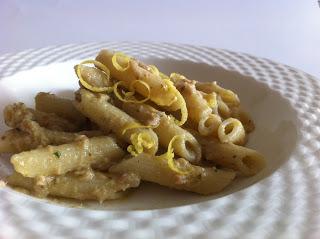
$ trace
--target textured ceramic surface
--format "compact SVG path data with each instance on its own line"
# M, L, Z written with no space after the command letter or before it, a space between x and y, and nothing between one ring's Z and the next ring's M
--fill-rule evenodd
M159 65L164 72L180 71L197 80L216 80L238 92L244 105L252 114L257 126L257 131L251 136L250 145L265 154L269 162L268 168L255 178L237 183L218 196L204 198L165 190L153 201L141 192L136 192L128 207L117 204L94 208L103 210L80 209L64 207L33 198L6 188L0 190L0 238L66 238L195 238L244 238L320 238L320 203L318 199L320 191L320 128L319 124L320 108L320 84L314 77L293 68L264 59L253 57L246 54L194 46L157 43L108 43L55 46L34 50L29 50L16 54L8 54L0 57L0 100L2 109L4 104L20 99L30 104L34 92L41 90L54 92L58 90L60 94L69 94L76 84L64 79L57 79L66 68L64 76L72 77L72 65L80 59L93 58L102 47L120 50ZM2 158L0 165L0 177L8 171ZM146 208L162 208L155 210L130 210L141 209L141 200L146 200ZM151 194L152 190L148 184L145 189ZM44 73L49 75L40 83Z

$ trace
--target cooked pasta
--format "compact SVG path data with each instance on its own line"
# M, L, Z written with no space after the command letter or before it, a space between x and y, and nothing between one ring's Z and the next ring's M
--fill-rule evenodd
M71 100L63 98L61 98L53 94L43 92L39 92L35 97L35 106L36 110L43 112L49 113L53 113L56 115L66 119L73 123L73 124L81 129L85 125L87 121L86 117L81 114L73 105Z
M109 86L111 84L110 79L110 72L108 68L101 63L97 61L93 60L88 60L81 62L79 65L75 66L75 71L78 78L82 86L87 89L97 93L102 92L108 92L113 90L113 87ZM97 67L99 67L99 69L98 69L94 67L88 67L83 64L93 64Z
M218 97L216 93L214 92L208 94L204 92L199 91L200 93L207 102L208 106L211 108L213 113L215 114L219 114L218 109Z
M153 68L148 67L142 63L136 60L121 53L116 53L106 50L102 50L95 59L102 63L110 69L111 74L117 79L124 83L125 88L130 88L134 82L139 81L143 82L145 84L136 84L135 90L143 96L146 97L155 103L160 106L165 106L167 110L174 111L181 110L181 119L177 122L179 125L183 125L187 119L187 112L186 105L183 98L177 89L173 86L172 82L168 79L162 79L163 74L155 74Z
M238 171L241 174L247 176L255 175L264 168L266 163L262 155L257 152L257 151L241 146L230 143L222 143L215 141L209 141L205 143L205 157L207 160L215 162L218 165Z
M19 128L19 125L23 120L28 119L32 120L37 121L40 125L49 129L61 131L76 131L77 127L69 121L54 114L47 113L35 110L28 108L22 103L18 103L6 106L4 110L4 119L6 124L10 127L15 128Z
M24 125L25 131L13 129L7 131L1 136L0 141L0 153L18 153L29 150L34 149L40 146L54 145L58 145L66 143L69 143L74 141L83 135L88 137L101 136L103 133L100 131L80 131L76 133L65 132L48 130L48 129L40 127L36 122L28 121ZM29 127L29 129L26 128Z
M92 171L90 176L77 175L76 172L59 176L47 177L42 176L37 178L33 178L25 177L16 172L8 177L8 183L13 186L18 187L22 187L29 190L33 193L40 197L45 197L49 195L81 200L95 200L102 202L106 200L117 199L122 197L124 191L130 188L139 186L140 179L137 175L128 173L115 175Z
M75 103L76 108L85 115L90 118L106 132L112 132L116 134L118 138L127 142L128 143L133 145L133 151L138 151L135 153L149 152L147 153L155 154L158 148L158 138L156 134L151 129L145 128L135 128L126 130L126 128L132 124L138 124L138 122L127 114L119 109L108 102L109 98L107 95L96 95L87 90L81 89L78 93ZM135 137L141 137L140 140Z
M158 136L160 145L167 148L172 138L176 135L183 135L174 143L174 152L178 155L190 161L195 162L201 160L201 146L194 137L194 136L184 129L174 123L173 118L168 116L164 113L157 110L151 106L146 104L141 104L123 103L120 107L126 112L138 120L142 123L146 125L150 125L151 124L154 131Z
M201 135L217 135L217 130L221 122L221 119L219 115L214 114L210 105L200 92L195 88L195 82L186 79L182 79L175 82L175 85L185 99L187 107L190 120L197 124L197 128Z
M219 140L223 143L231 143L238 144L242 145L244 143L245 139L245 130L242 124L238 119L232 118L228 118L221 123L218 129L218 136Z
M152 128L156 128L160 123L161 113L162 112L147 104L137 104L129 102L120 102L116 99L115 98L114 103L114 104L123 110L128 114L139 121L140 122L144 125L151 126Z
M0 139L0 153L17 153L28 150L33 149L39 146L38 142L33 140L33 137L29 134L25 132L15 129L10 129L3 134Z
M255 128L254 122L253 121L247 112L244 111L238 107L234 107L236 108L232 108L231 112L231 116L239 120L240 120L244 127L247 133L248 133L252 132Z
M95 137L89 139L84 136L70 144L64 144L57 146L49 146L19 153L12 156L11 161L14 167L15 171L27 177L46 176L50 176L61 175L67 172L80 168L87 167L94 163L102 161L106 164L121 159L124 155L123 150L118 146L113 138L107 136Z
M170 106L174 110L180 109L177 103L175 92L169 91L167 83L158 75L148 71L147 67L141 63L134 59L129 57L122 54L115 54L114 52L106 50L101 50L96 58L96 60L102 63L107 66L110 71L112 76L119 80L125 82L129 86L131 82L139 79L143 81L148 84L151 90L150 95L150 100L161 106ZM144 86L137 85L136 91L145 97L149 95Z
M188 174L182 175L174 171L168 166L167 161L160 157L154 156L147 154L139 154L137 157L126 159L111 168L110 171L119 173L128 172L134 173L140 176L142 180L153 182L165 186L181 190L185 190L202 194L211 194L220 191L229 184L235 178L235 173L231 171L219 170L215 168L204 168L191 164L183 158L176 160L176 164L182 171L188 171Z
M239 98L233 91L226 89L214 82L203 82L191 80L179 73L164 74L154 65L147 65L126 54L102 49L95 59L85 60L75 66L75 77L79 82L79 89L75 90L74 99L64 99L50 93L39 92L35 97L35 109L29 108L20 102L6 106L4 110L4 121L9 128L0 138L0 153L11 153L10 161L14 170L7 180L8 185L21 188L38 197L61 197L82 200L93 200L101 202L124 197L130 188L137 188L141 181L147 181L171 188L206 195L217 193L236 181L238 176L253 176L265 169L266 161L262 155L255 150L245 147L250 134L254 129L254 123L250 116L242 110Z
M61 129L65 127L57 127L64 121L57 116L52 117L53 120L50 120L50 116L48 116L49 120L44 120L43 117L38 118L36 113L30 109L26 108L24 104L20 103L7 106L4 111L4 118L7 125L20 130L12 130L3 135L0 141L0 146L2 143L2 147L3 152L21 152L21 151L33 149L39 146L56 145L67 143L74 141L80 136L83 135L90 136L88 137L98 136L102 134L100 131L82 131L75 133L54 130L50 130L53 128L57 128ZM50 122L52 124L44 124L43 121ZM47 127L40 126L41 123ZM39 114L43 114L40 111Z
M220 95L218 95L217 98L218 112L220 116L221 114L221 117L225 119L230 117L231 115L231 111L229 107L222 99Z
M222 99L225 102L230 106L238 106L240 103L240 101L237 95L233 91L226 89L225 89L217 84L217 82L197 82L196 84L196 88L201 91L209 94L210 93L214 92L218 94Z

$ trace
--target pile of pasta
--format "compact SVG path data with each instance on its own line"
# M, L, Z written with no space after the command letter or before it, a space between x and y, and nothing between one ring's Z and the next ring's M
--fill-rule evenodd
M53 196L83 200L96 200L101 202L122 197L132 188L138 187L141 181L147 181L180 190L190 191L204 195L213 194L220 191L230 184L235 178L255 175L265 167L265 159L257 151L245 147L249 133L254 130L254 123L247 114L241 110L238 96L230 90L222 88L215 82L207 82L195 81L177 73L166 75L152 65L147 65L123 53L102 49L95 60L87 60L75 66L75 72L79 80L79 88L75 93L74 100L65 99L49 93L40 92L35 97L35 109L29 108L24 103L16 103L5 107L4 114L5 123L12 128L4 133L0 141L0 152L13 154L10 160L15 171L7 179L9 185L22 188L39 197Z

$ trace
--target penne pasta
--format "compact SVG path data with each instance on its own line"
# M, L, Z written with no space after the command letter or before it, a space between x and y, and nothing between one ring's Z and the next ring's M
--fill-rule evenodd
M144 103L138 104L135 103L118 101L115 99L114 101L115 105L116 105L124 111L131 116L136 119L144 125L151 126L155 128L160 124L161 112L158 110L149 105Z
M38 123L33 121L28 120L24 120L20 126L20 128L23 132L27 132L32 138L34 142L38 144L38 146L57 145L67 143L74 141L78 138L83 135L90 137L103 135L104 134L100 131L81 131L77 133L64 132L60 131L56 131L45 129L47 128L40 127Z
M145 97L150 97L150 100L161 106L169 106L172 111L180 109L181 107L180 103L177 99L176 92L168 90L168 85L164 79L162 79L160 75L155 74L148 70L146 66L136 60L132 58L124 57L119 56L117 59L120 65L122 65L124 70L117 70L112 61L112 59L115 53L108 50L105 49L101 50L96 58L96 60L102 63L107 66L110 71L111 75L117 79L124 82L128 87L133 81L140 80L146 83L150 89L150 93L145 87L140 84L136 84L136 91Z
M208 106L212 109L213 114L219 115L217 114L219 114L218 109L218 97L216 93L214 92L213 92L209 94L199 91L202 96L207 102Z
M74 132L78 130L79 128L74 124L63 118L58 116L53 113L47 113L35 110L29 109L34 115L34 117L35 121L39 123L40 126L53 130L60 131Z
M43 112L49 113L53 113L59 116L68 120L78 127L78 129L83 129L84 125L87 123L87 119L73 106L72 100L61 98L53 94L41 92L40 92L36 95L35 100L35 106L36 110Z
M242 175L247 176L251 176L256 174L262 170L265 166L266 162L262 155L257 152L257 151L241 146L229 143L220 143L216 141L209 141L204 144L205 156L206 160L215 162L218 165L238 171Z
M76 65L75 68L75 72L80 66L80 70L82 78L90 85L94 86L95 87L102 87L111 86L111 83L109 79L105 73L99 69L95 68L96 67L91 67L84 65Z
M226 188L238 176L252 176L262 171L266 164L264 157L255 150L244 147L247 142L249 132L254 130L253 120L241 109L239 97L233 91L223 88L215 82L199 82L188 79L179 73L163 74L155 65L147 65L120 52L115 52L104 49L99 52L96 60L90 59L82 61L74 67L80 88L75 93L74 100L63 99L53 94L41 92L35 96L35 109L28 108L22 103L17 103L4 107L4 121L11 128L0 137L0 153L14 153L10 160L15 172L8 178L9 186L27 189L33 195L40 197L54 196L83 200L96 200L100 202L122 197L125 190L139 186L141 180L147 181L175 189L188 191L204 195L214 194Z
M102 131L82 131L75 133L59 131L50 130L42 127L36 122L28 119L23 119L21 122L16 124L17 129L10 130L4 133L0 139L0 152L5 153L18 153L26 150L30 150L38 147L39 146L56 145L68 143L74 141L78 138L83 135L90 137L103 135Z
M164 147L167 148L172 138L176 135L182 136L174 142L173 149L174 153L186 159L191 162L199 162L201 158L201 146L193 136L186 130L180 127L175 124L172 118L163 113L161 116L159 126L153 129L158 134L160 144Z
M135 125L139 125L137 120L136 120L118 108L114 106L108 102L110 96L99 94L94 94L86 90L82 89L77 93L75 104L76 108L98 125L102 129L106 132L111 132L115 133L118 138L123 140L132 145L141 153L143 151L147 152L151 154L155 154L158 149L158 138L156 134L151 129L140 127L135 127L131 128L130 126Z
M74 133L52 130L42 127L35 120L39 119L36 117L37 113L32 112L32 110L25 107L25 105L21 103L7 106L4 111L5 121L9 126L20 129L10 131L3 135L0 141L2 148L3 152L8 152L15 153L20 152L26 150L30 150L35 148L39 146L56 145L72 142L82 135L90 137L102 135L102 131L85 131Z
M238 106L240 103L240 101L237 95L233 91L225 89L217 84L217 82L202 82L198 81L200 82L196 82L196 86L197 90L204 92L208 94L214 92L218 94L222 99L222 100L230 106Z
M246 137L245 130L242 124L238 119L232 118L228 118L221 123L218 129L218 137L221 143L232 143L240 145L244 144L246 140Z
M186 130L175 124L173 118L168 116L164 113L157 110L151 106L146 104L139 104L129 103L123 102L118 106L130 115L144 124L147 125L151 124L153 126L153 130L157 135L159 139L159 144L165 148L167 148L172 138L176 135L180 135L181 137L175 141L173 149L176 154L186 159L191 162L198 162L201 158L201 147L193 135Z
M212 135L217 135L217 130L221 122L221 118L217 115L212 113L212 109L209 105L206 99L204 99L202 94L198 91L195 86L195 82L185 79L181 79L177 81L176 80L175 85L185 99L187 107L190 120L197 124L197 127L200 134L205 136Z
M84 136L82 138L72 143L55 146L49 146L28 151L13 155L10 160L14 167L15 171L27 177L46 176L50 176L61 175L65 173L79 168L88 167L92 164L102 162L107 165L112 161L120 160L124 155L123 149L119 148L114 139L108 136L94 137L89 139Z
M254 123L251 117L246 112L242 110L238 107L233 107L231 111L231 116L239 120L240 120L244 127L246 132L249 133L253 131L254 131L255 127Z
M220 116L221 114L221 117L225 119L230 117L231 115L231 111L229 107L222 99L220 95L217 96L218 112Z
M22 103L16 103L11 105L6 106L4 110L4 119L6 124L10 127L14 128L18 128L22 121L26 119L36 121L42 126L49 129L61 131L74 131L78 128L73 124L69 122L69 121L54 114L42 112L28 108Z
M130 188L137 187L139 186L140 180L138 176L132 173L128 174L116 175L108 174L92 171L90 173L90 177L85 178L74 173L69 173L65 175L53 177L43 177L33 178L25 177L19 173L15 172L7 178L9 185L15 187L21 187L30 191L31 193L41 197L45 197L49 195L80 200L98 200L100 203L106 200L110 200L120 198L123 196L123 192Z
M159 157L146 154L140 154L138 156L124 160L110 168L110 171L119 173L130 172L134 173L140 176L142 180L152 182L172 188L194 192L205 195L215 193L220 191L232 182L235 176L235 173L231 171L221 170L214 168L204 168L190 164L189 162L182 158L175 161L177 166L184 171L189 173L185 175L182 175L174 171L168 166L167 161Z
M1 136L0 141L0 153L17 153L28 150L36 148L39 144L35 141L34 141L32 136L29 134L25 132L16 129L12 129L7 131Z

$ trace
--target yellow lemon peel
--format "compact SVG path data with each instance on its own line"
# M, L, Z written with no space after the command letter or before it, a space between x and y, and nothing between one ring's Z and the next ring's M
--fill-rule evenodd
M149 72L151 72L151 73L156 75L160 75L160 73L158 69L155 65L150 65L147 67Z
M170 75L170 79L177 81L182 80L187 78L181 74L177 73L173 72L175 73L171 73Z
M121 52L116 52L112 57L112 63L115 69L119 71L126 71L130 66L129 61L130 63L131 58L132 57L130 57L125 54ZM120 64L118 60L120 60L117 58L122 58L123 61L124 59L125 65L126 66L122 66L122 64Z
M159 72L159 76L163 79L168 79L169 77L163 73L161 72Z
M83 79L81 72L81 65L88 64L93 64L101 69L98 69L103 72L106 76L108 81L110 80L110 70L104 65L102 63L95 60L85 60L77 65L76 70L76 74L82 86L89 90L93 92L99 93L104 92L112 92L113 88L114 87L98 87L90 85L90 84Z
M207 102L209 107L212 108L218 107L217 106L217 94L214 92L213 92L209 94L204 94L203 97Z
M175 135L171 140L168 145L168 147L167 152L159 156L158 157L166 160L170 169L180 174L187 174L190 172L188 171L183 171L179 169L175 163L174 159L173 144L176 140L182 137L181 135Z
M188 116L188 112L186 103L183 97L178 90L178 94L177 96L179 103L180 101L181 109L180 107L181 113L181 118L179 122L179 120L175 120L175 122L178 126L182 126L187 120Z
M143 103L149 100L150 98L151 93L149 85L145 82L141 80L136 80L132 82L131 83L129 87L129 92L127 92L124 94L125 98L124 99L118 91L118 86L122 84L125 85L124 83L125 82L119 81L114 85L113 90L114 93L116 97L120 100L124 102L137 103ZM132 98L135 92L134 85L138 84L136 83L139 83L143 85L147 90L148 91L148 95L145 99L139 100L133 99L129 99L130 97Z
M169 104L169 106L175 102L178 101L180 106L181 115L181 119L179 120L175 119L175 123L179 126L182 126L187 120L188 116L188 112L185 100L184 99L180 92L178 91L172 82L168 79L164 79L165 82L167 86L167 90L172 92L175 95L175 99Z
M156 75L162 77L160 78L165 79L169 78L168 76L158 70L158 68L154 65L150 65L146 68L148 68L148 71Z
M143 153L145 148L148 149L152 148L154 145L154 143L152 139L148 133L144 132L139 132L141 133L135 133L130 136L130 140L132 144L127 147L127 151L133 156L137 156L139 154Z
M139 124L139 123L138 123L135 122L131 123L124 127L124 129L122 131L122 135L124 135L128 130L133 129L135 129L142 128L140 129L145 128L152 128L152 126L147 126Z

